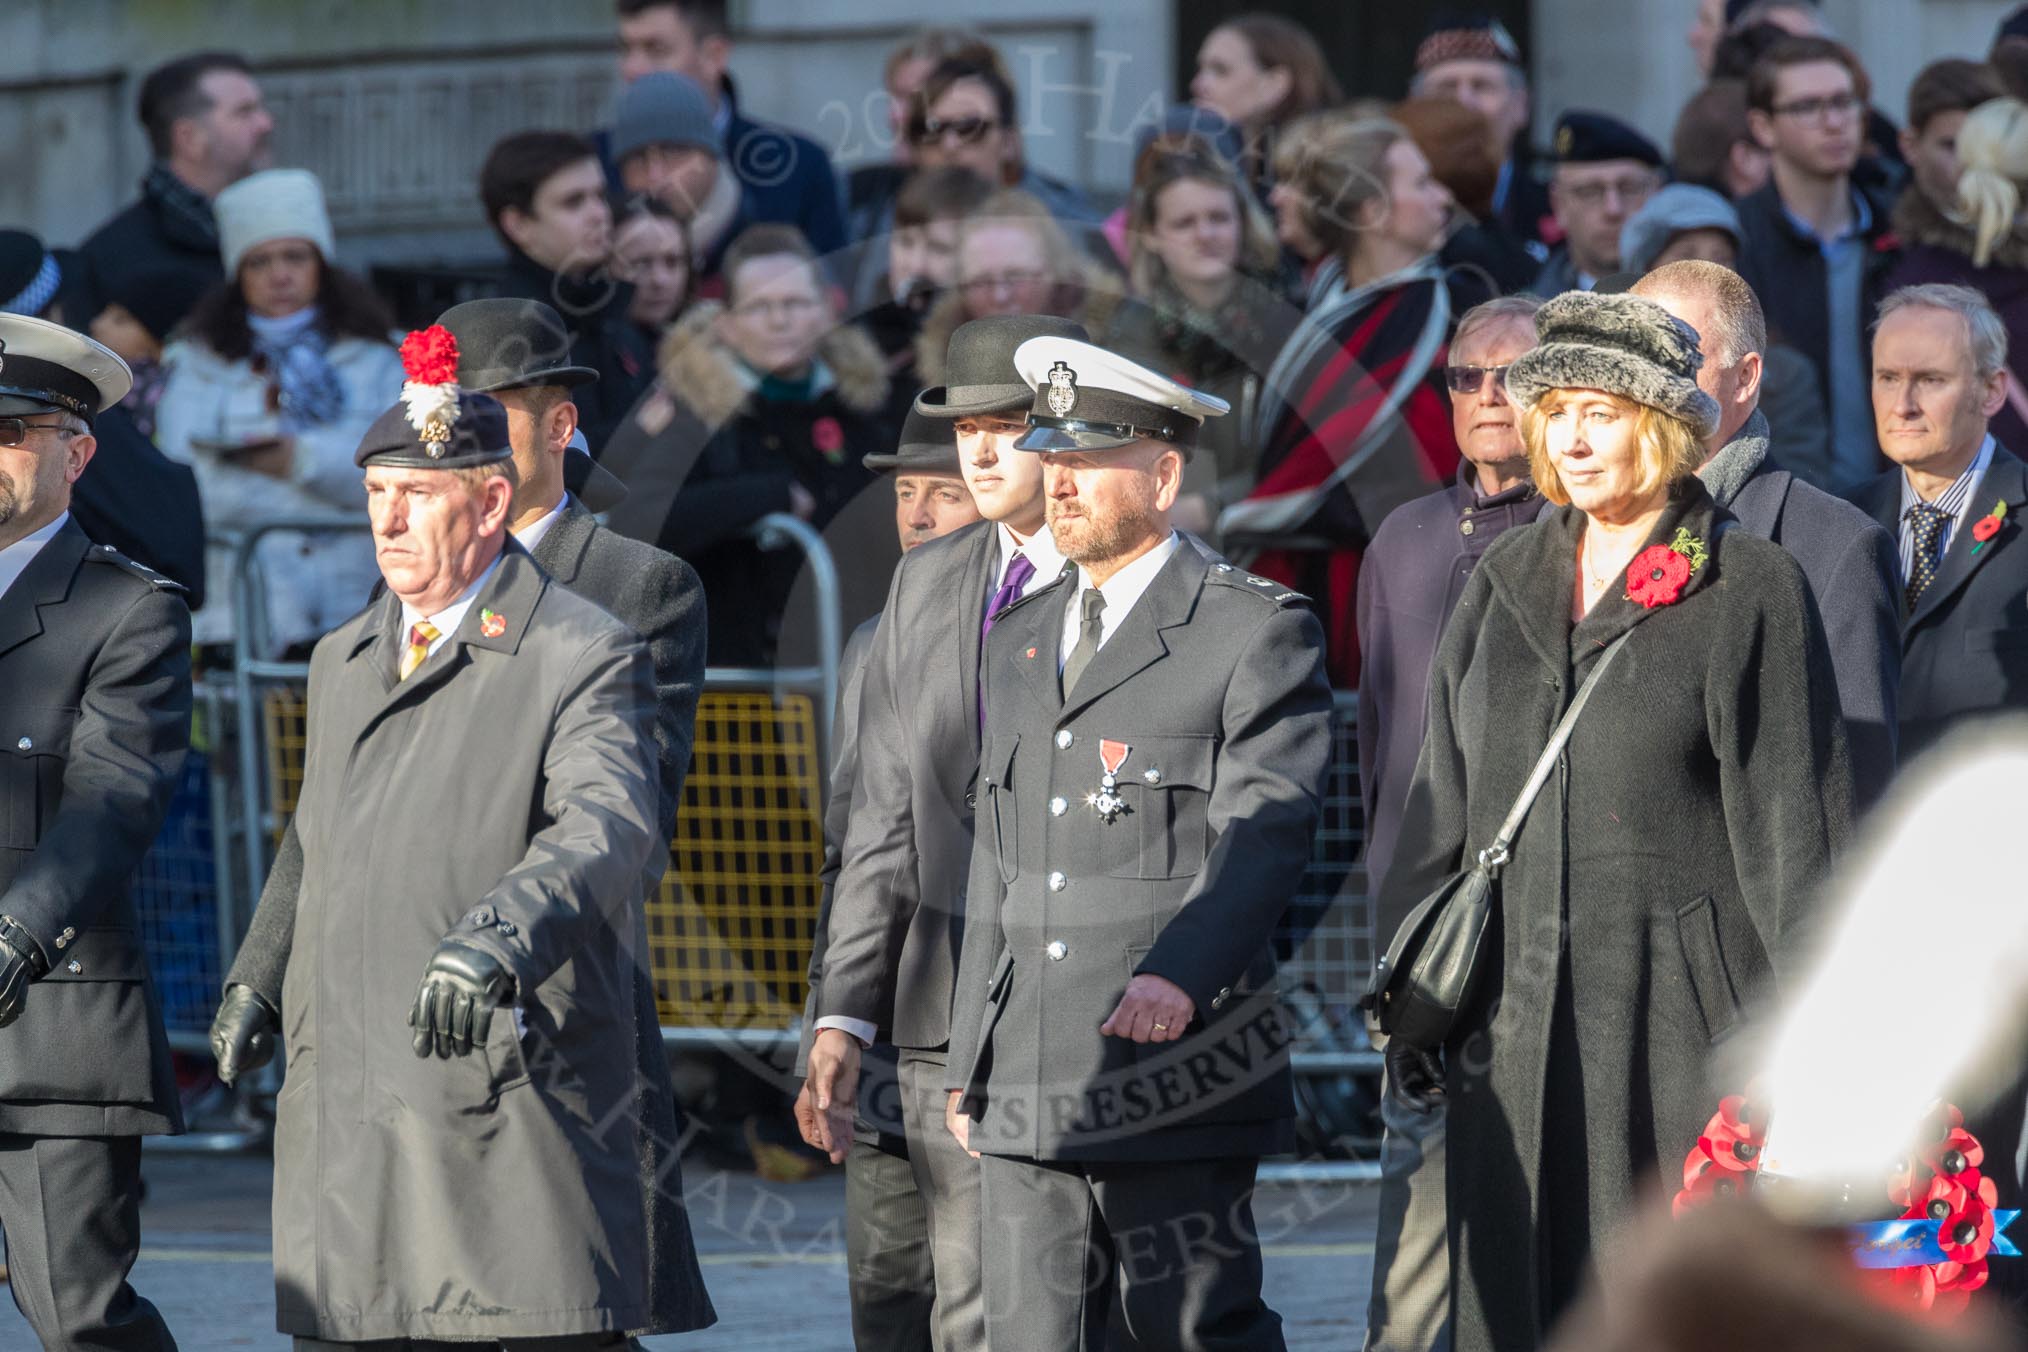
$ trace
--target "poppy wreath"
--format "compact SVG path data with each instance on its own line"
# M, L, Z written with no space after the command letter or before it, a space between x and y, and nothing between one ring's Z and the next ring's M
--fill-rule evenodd
M1922 1144L1898 1161L1884 1182L1884 1203L1899 1210L1898 1218L1853 1226L1849 1235L1854 1262L1888 1302L1947 1317L1965 1309L1972 1292L1987 1283L1989 1255L2019 1256L2019 1251L2003 1233L2019 1212L1998 1209L1996 1184L1980 1172L1984 1148L1964 1127L1962 1113L1950 1104L1938 1104L1924 1124ZM1678 1217L1721 1196L1749 1191L1757 1181L1768 1128L1768 1114L1741 1094L1724 1097L1685 1159L1682 1188L1675 1196L1672 1209Z
M1650 609L1674 603L1693 574L1708 561L1708 549L1700 538L1690 535L1687 528L1679 528L1671 543L1652 545L1637 555L1626 570L1627 598Z

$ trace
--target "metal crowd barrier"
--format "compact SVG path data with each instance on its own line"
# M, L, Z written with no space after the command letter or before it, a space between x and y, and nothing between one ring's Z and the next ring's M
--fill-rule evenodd
M665 1044L734 1045L778 1053L796 1040L819 904L823 799L843 629L837 568L820 535L796 518L773 514L757 524L753 535L763 548L801 551L815 586L818 661L792 670L710 669L700 698L692 760L665 875L647 906L649 950ZM233 557L234 663L230 672L209 674L197 687L200 741L163 831L136 878L142 929L177 1050L208 1056L207 1033L220 990L302 786L308 664L270 659L259 543L275 533L365 532L358 518L304 518L272 522L213 541ZM1284 987L1298 1032L1295 1066L1301 1076L1341 1078L1377 1074L1379 1057L1366 1046L1353 1006L1376 954L1373 917L1358 859L1364 828L1357 784L1354 695L1340 693L1335 709L1332 756L1322 821L1299 893L1278 936Z

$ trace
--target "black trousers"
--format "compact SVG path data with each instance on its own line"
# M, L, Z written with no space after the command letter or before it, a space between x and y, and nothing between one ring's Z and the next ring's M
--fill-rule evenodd
M141 1140L134 1137L55 1138L0 1133L0 1227L4 1227L10 1288L16 1304L48 1352L174 1352L176 1343L156 1309L125 1280L138 1254Z
M1125 1344L1145 1352L1286 1352L1280 1317L1261 1300L1262 1262L1252 1206L1257 1161L1248 1157L1192 1161L1064 1163L988 1156L981 1161L982 1245L988 1342L993 1352L1101 1352L1116 1296Z

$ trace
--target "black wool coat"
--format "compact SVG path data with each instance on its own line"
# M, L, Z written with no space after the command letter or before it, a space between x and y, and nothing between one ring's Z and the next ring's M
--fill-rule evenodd
M1818 880L1847 829L1851 788L1836 688L1823 629L1798 566L1782 549L1734 527L1694 478L1677 489L1649 543L1669 542L1680 525L1711 551L1675 603L1649 610L1613 591L1573 626L1576 558L1585 518L1569 506L1500 538L1475 571L1439 647L1429 694L1429 724L1394 862L1380 894L1380 934L1389 936L1415 902L1490 842L1570 699L1612 639L1635 630L1597 689L1513 846L1482 996L1447 1052L1454 1323L1457 1349L1535 1349L1588 1270L1591 1252L1676 1168L1716 1104L1707 1053L1798 951Z

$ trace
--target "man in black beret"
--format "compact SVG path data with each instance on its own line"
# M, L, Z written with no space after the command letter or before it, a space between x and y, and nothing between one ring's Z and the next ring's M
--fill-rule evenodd
M1558 120L1550 150L1555 165L1550 182L1550 206L1564 240L1550 256L1533 290L1546 298L1572 289L1589 290L1601 278L1620 269L1619 239L1622 227L1660 185L1665 160L1655 144L1629 125L1602 113L1573 109Z
M304 790L294 822L303 862L279 1014L290 1076L276 1118L275 1255L278 1325L303 1350L390 1340L499 1343L531 1338L556 1351L624 1346L627 1332L656 1324L643 1177L650 1164L634 1128L638 1083L636 964L648 949L642 900L656 884L668 858L655 756L652 671L646 643L626 624L548 578L510 534L512 452L508 416L498 400L445 383L413 383L368 432L357 454L385 594L318 644L312 656ZM715 1318L699 1287L692 1326Z
M162 1015L148 972L129 882L160 826L187 754L191 704L189 612L178 585L88 536L72 509L74 488L97 454L96 421L128 392L130 373L109 348L42 318L0 314L0 1211L16 1304L45 1348L172 1352L176 1345L157 1311L125 1281L138 1252L142 1136L179 1133L184 1125Z
M457 341L459 387L493 395L504 412L514 474L507 531L555 583L597 604L646 639L654 673L661 839L670 840L688 766L705 663L705 599L697 573L679 558L606 529L567 484L581 463L585 491L616 502L625 486L579 451L568 449L577 423L571 388L596 378L596 372L570 363L570 338L560 316L544 302L490 297L452 307L439 321ZM651 1163L642 1176L653 1241L654 1333L696 1328L704 1304L687 1217L681 1202L680 1125L660 1032L652 976L644 962L636 964L637 1136ZM211 1037L221 1076L229 1083L267 1063L272 1053L303 870L302 845L293 824L284 836L257 911L230 971Z

